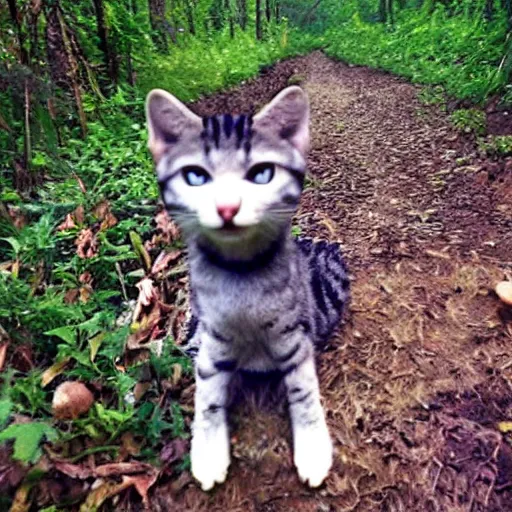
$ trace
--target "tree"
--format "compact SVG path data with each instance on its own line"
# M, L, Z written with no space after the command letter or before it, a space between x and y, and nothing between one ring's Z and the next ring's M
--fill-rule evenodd
M168 51L167 25L165 15L165 0L148 0L149 17L152 30L152 38L157 48L161 51Z
M261 9L261 0L256 0L256 39L261 40L262 38L262 30Z
M117 59L109 43L108 34L108 29L105 18L105 13L103 0L93 0L96 15L97 31L100 42L100 50L102 51L104 58L105 66L107 70L110 81L114 84L118 82L118 70Z

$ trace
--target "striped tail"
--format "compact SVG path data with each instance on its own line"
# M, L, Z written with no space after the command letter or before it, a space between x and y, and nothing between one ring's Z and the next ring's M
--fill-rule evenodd
M314 242L310 239L303 239L299 238L296 241L300 249L307 259L309 264L312 293L315 301L315 309L313 313L314 331L316 335L315 343L319 346L324 346L341 319L345 306L349 300L350 294L349 290L350 284L347 268L343 260L339 244L322 241Z

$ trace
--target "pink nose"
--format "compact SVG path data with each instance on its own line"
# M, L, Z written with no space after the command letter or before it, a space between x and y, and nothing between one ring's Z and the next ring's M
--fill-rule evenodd
M238 212L240 208L240 203L236 204L225 204L217 205L217 211L220 217L226 222L231 222Z

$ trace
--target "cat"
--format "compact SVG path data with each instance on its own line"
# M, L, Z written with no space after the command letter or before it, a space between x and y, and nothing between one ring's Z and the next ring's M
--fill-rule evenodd
M226 411L228 383L237 370L264 372L276 369L283 374L292 425L295 465L301 480L316 488L323 483L332 465L333 448L321 402L314 357L314 347L324 343L338 323L349 296L349 277L337 244L292 238L291 219L298 206L304 182L309 141L309 103L305 92L295 85L282 91L256 115L199 117L168 92L156 89L149 93L146 106L150 150L153 156L162 199L168 211L181 228L188 249L192 318L192 342L199 346L195 362L196 392L191 448L191 472L205 492L226 479L230 458L229 435Z

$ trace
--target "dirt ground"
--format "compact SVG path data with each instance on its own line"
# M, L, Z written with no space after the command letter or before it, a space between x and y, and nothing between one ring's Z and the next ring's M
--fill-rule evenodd
M312 112L312 149L309 160L310 177L296 221L304 234L341 241L351 270L353 299L346 321L318 361L323 401L335 446L335 464L327 481L320 490L311 491L299 482L292 464L291 441L286 406L278 390L260 383L239 394L232 411L233 458L227 482L209 494L202 493L188 474L153 489L151 510L275 512L298 510L306 512L429 511L512 511L512 438L502 422L512 419L512 309L504 309L492 290L499 280L512 277L512 161L490 161L480 155L472 138L458 133L438 106L424 106L418 99L419 87L385 73L333 62L319 52L266 69L261 77L236 89L198 102L193 108L200 113L247 110L247 104L258 108L289 82L302 82L310 97ZM193 385L180 398L192 405Z

